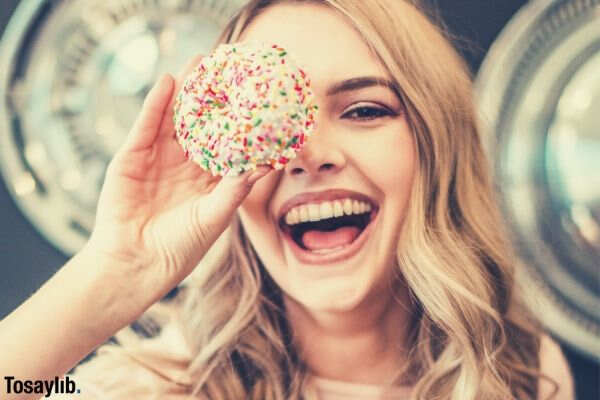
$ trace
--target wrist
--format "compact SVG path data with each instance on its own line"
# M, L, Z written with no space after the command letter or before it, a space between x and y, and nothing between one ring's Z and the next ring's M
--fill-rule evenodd
M85 246L27 300L0 322L0 342L2 346L2 365L11 368L11 374L39 379L64 373L121 329L136 320L152 303L148 284L144 282L143 274L133 272L139 267L120 262L96 251L91 247Z
M120 322L124 326L134 321L149 307L161 298L161 294L157 292L157 284L150 279L149 264L141 257L136 257L132 252L131 256L113 254L106 251L90 242L88 242L69 262L65 267L77 269L83 286L86 286L92 295L97 295L108 315L115 316Z

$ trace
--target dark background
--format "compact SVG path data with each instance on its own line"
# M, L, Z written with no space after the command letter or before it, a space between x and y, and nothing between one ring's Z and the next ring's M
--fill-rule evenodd
M0 318L2 318L26 299L64 264L67 258L48 243L20 213L2 181L0 185L0 271ZM470 64L472 71L476 73L489 47L503 27L519 8L527 2L523 0L429 0L437 9L453 35L458 36L456 44ZM574 373L578 400L600 400L599 385L600 368L599 364L569 348L563 343L562 347ZM2 32L19 0L0 0L0 32Z

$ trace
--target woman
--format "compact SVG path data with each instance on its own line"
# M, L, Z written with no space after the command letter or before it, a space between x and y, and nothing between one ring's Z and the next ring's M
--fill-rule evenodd
M189 275L227 226L232 226L227 255L213 265L204 265L177 298L154 311L162 333L153 339L128 338L121 330L120 346L104 345L94 359L79 366L72 376L84 398L317 399L375 398L454 399L548 399L558 383L557 399L572 399L572 381L560 350L526 315L514 286L515 260L501 222L480 140L467 69L448 41L417 7L409 1L377 0L251 1L233 18L218 42L266 41L279 44L290 51L310 75L320 108L315 134L303 150L283 171L260 170L234 178L214 179L186 160L173 137L172 106L178 84L168 75L162 78L149 94L132 132L109 166L98 207L96 227L87 245L30 299L1 323L2 342L11 342L2 361L3 374L30 379L50 379L67 371L97 346L138 317ZM327 218L338 208L348 207L364 221L329 232L286 224L287 213L312 212L316 218ZM11 394L8 399L37 398Z

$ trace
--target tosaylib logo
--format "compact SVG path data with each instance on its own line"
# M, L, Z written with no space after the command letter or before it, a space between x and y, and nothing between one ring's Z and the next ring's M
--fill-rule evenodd
M80 390L76 388L75 382L67 376L63 379L59 379L59 377L55 376L54 380L23 380L17 379L13 376L5 376L4 378L6 385L6 393L8 394L33 393L44 394L45 397L49 397L53 394L69 394L80 393Z

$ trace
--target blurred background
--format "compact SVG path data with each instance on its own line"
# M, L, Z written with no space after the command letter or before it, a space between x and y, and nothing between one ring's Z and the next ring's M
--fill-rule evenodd
M151 2L132 0L0 0L0 31L3 35L0 50L0 172L0 319L12 311L57 271L83 243L93 225L95 204L106 164L128 130L152 82L163 72L176 73L190 55L208 51L225 21L243 0L170 0ZM599 399L600 357L600 161L600 0L575 0L427 0L446 25L474 74L486 145L490 155L503 208L526 266L519 279L528 292L531 305L563 348L576 378L577 399Z

